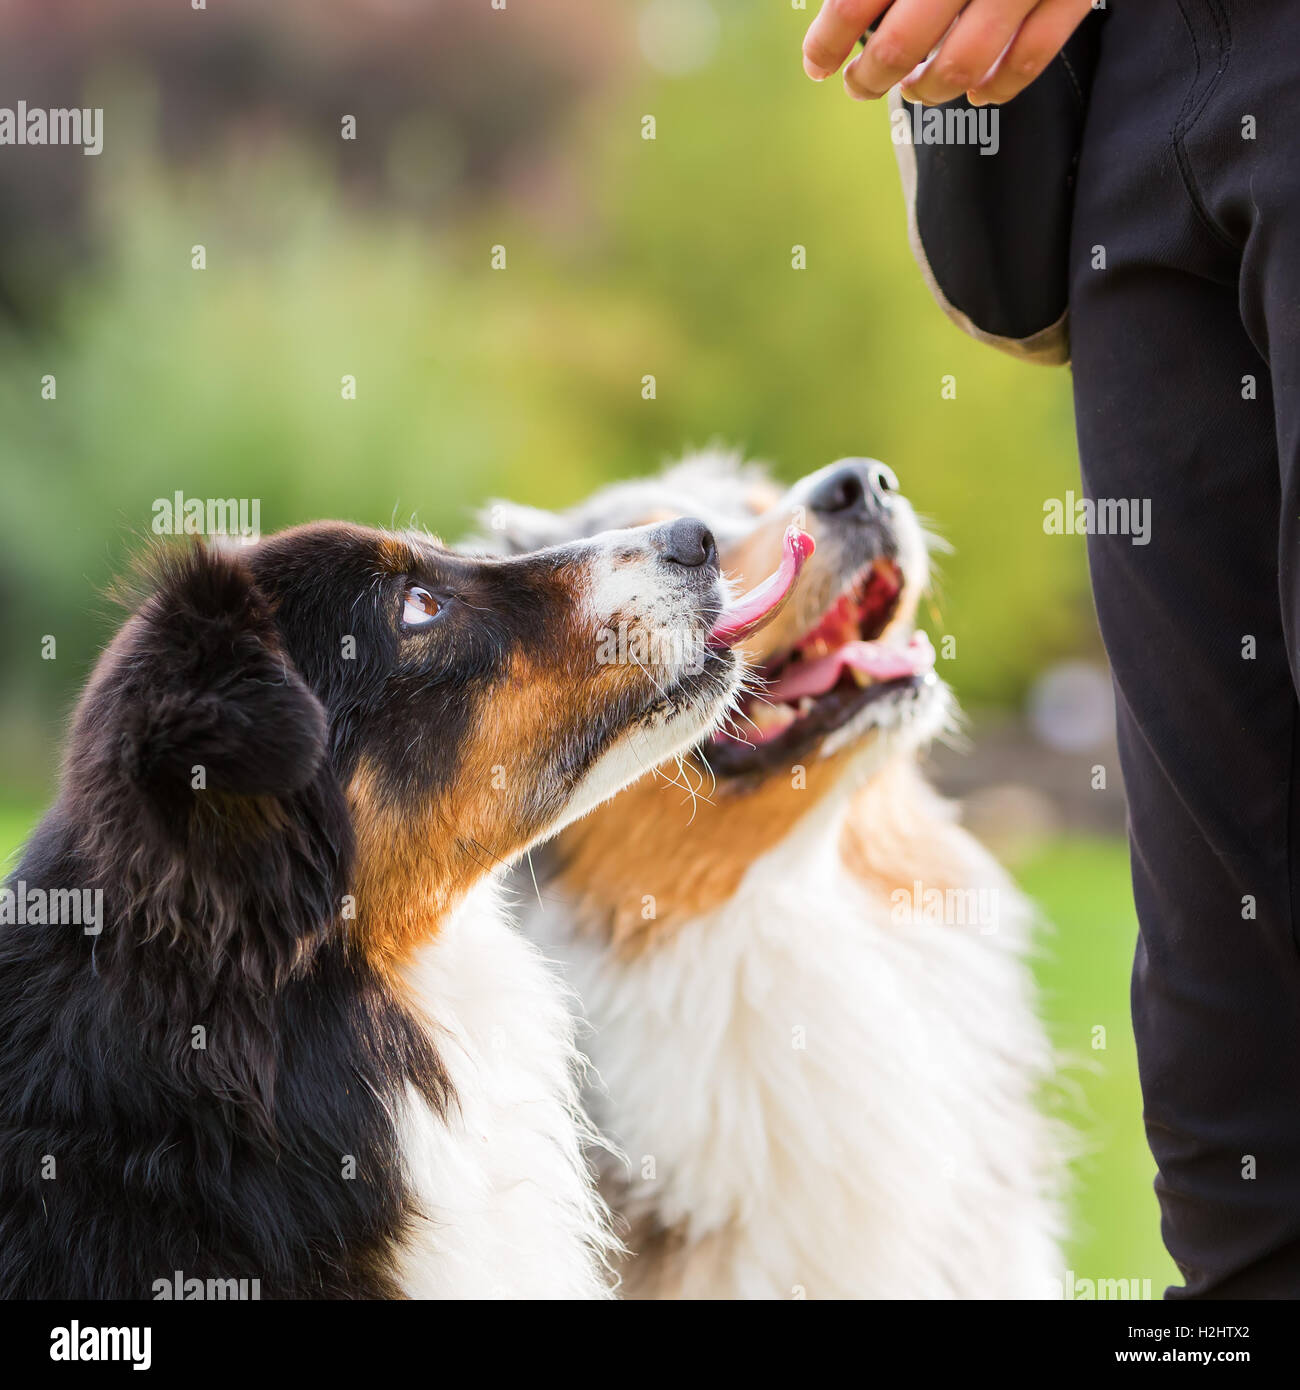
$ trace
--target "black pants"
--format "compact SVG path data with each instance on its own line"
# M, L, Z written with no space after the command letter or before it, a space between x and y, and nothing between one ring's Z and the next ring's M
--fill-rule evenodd
M1300 546L1300 0L1111 0L1084 138L1072 238L1071 329L1079 439L1086 491L1094 497L1151 499L1149 545L1122 534L1090 536L1089 556L1099 620L1114 671L1122 763L1130 807L1133 879L1140 926L1132 995L1148 1139L1156 1159L1164 1238L1187 1283L1171 1296L1300 1297Z

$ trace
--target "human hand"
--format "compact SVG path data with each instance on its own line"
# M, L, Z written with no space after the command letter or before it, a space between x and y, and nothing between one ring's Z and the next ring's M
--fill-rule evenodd
M892 0L826 0L803 40L803 62L806 73L819 82L839 69L871 22L881 20L862 53L844 69L844 88L857 100L877 99L900 81L905 99L932 104L948 101L965 91L974 105L1009 101L1041 74L1091 8L1091 0Z

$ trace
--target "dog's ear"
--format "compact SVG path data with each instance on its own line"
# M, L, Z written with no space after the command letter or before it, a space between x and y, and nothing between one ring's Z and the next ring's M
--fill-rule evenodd
M238 552L196 544L187 550L164 550L154 555L143 572L146 595L111 650L105 680L97 682L80 714L84 720L108 716L119 766L132 781L163 806L180 806L202 791L241 795L284 795L304 788L316 776L327 750L327 721L323 707L304 682L280 644L272 610Z

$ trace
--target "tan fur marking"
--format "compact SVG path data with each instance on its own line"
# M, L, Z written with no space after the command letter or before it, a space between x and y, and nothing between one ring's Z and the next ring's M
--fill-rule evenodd
M360 945L378 968L391 974L420 942L432 938L472 881L463 864L459 872L433 830L438 809L430 807L427 823L412 825L402 810L389 804L379 789L379 776L369 764L360 765L347 790L357 842L357 860L351 892L356 902L355 933Z
M894 759L856 794L841 837L841 854L846 867L865 884L887 899L896 888L911 891L916 881L938 891L967 888L983 877L971 860L971 840L958 824L956 805L945 800L926 783L919 769L909 760Z
M632 953L730 899L755 859L781 842L793 826L837 780L853 750L807 764L803 789L795 790L790 772L775 771L751 790L717 788L710 801L710 778L693 759L687 759L685 777L702 792L693 810L685 793L659 777L645 778L563 834L559 843L561 884L577 900L579 921L600 924L614 945ZM653 898L653 917L645 902Z
M640 674L634 666L594 667L591 650L578 651L589 635L573 630L568 651L547 652L544 665L535 665L516 652L506 675L481 694L473 716L472 737L466 742L453 778L415 810L387 797L380 769L363 761L347 787L357 841L355 884L357 939L376 965L390 972L439 930L439 926L481 877L515 856L545 828L548 788L544 783L551 749L562 731L578 726L596 702L614 698L613 683L640 684Z

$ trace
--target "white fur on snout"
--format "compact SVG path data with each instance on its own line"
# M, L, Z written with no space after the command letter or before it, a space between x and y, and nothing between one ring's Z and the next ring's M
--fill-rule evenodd
M608 533L600 537L589 560L585 601L596 629L615 628L621 623L655 637L678 639L676 644L687 650L705 636L700 607L708 591L694 580L682 566L666 563L652 545L651 534L656 528L645 527ZM718 578L710 594L720 604L726 595ZM672 649L669 641L661 641L656 648L668 657ZM669 666L668 677L674 680L683 670Z
M638 668L646 693L646 713L589 770L571 798L561 825L569 824L661 764L682 753L711 734L733 708L739 692L742 668L735 661L688 694L679 683L699 672L707 656L703 602L710 597L721 607L730 597L729 586L718 576L711 587L702 585L682 567L664 562L652 544L652 527L643 527L600 535L588 560L588 575L583 599L590 617L594 641L605 655Z

